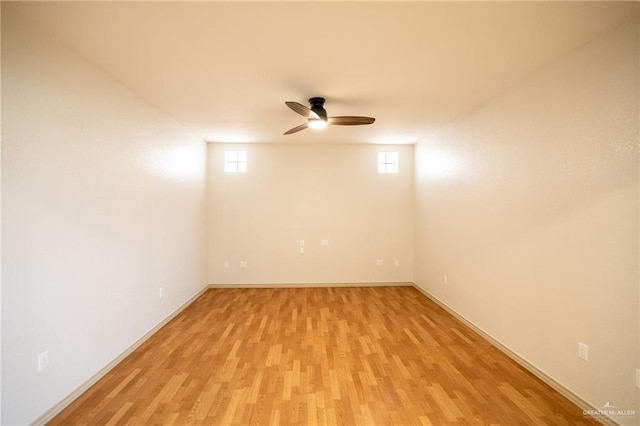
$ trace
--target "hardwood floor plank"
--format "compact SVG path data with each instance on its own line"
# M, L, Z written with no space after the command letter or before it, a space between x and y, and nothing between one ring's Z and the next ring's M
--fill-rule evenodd
M595 424L582 416L582 411L411 287L223 289L209 290L51 421L51 425L142 424L216 425L246 424L261 425L299 424L320 425L464 425Z

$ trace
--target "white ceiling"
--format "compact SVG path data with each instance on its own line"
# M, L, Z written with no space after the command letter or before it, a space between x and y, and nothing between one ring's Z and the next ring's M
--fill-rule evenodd
M431 132L488 101L542 67L632 17L639 7L635 2L191 2L33 2L2 3L2 8L17 11L122 83L142 98L210 142L297 142L414 143L423 139ZM330 127L321 131L308 130L285 137L281 133L305 121L286 107L284 101L305 103L310 96L325 96L328 115L364 115L378 118L374 125L355 127Z

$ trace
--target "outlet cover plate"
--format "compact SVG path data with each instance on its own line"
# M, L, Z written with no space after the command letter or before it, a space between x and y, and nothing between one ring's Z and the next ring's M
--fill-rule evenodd
M588 345L585 344L579 341L578 346L578 356L579 358L585 360L583 361L588 361L589 354L588 351Z
M38 372L41 372L48 367L49 363L49 361L48 350L44 351L38 355Z

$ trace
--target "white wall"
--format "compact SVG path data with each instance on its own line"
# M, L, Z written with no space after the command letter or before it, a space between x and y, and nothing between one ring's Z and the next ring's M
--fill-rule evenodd
M634 371L638 366L638 292L638 28L633 24L617 30L581 48L534 75L480 109L447 126L415 148L415 280L418 285L591 404L601 408L607 401L640 414L634 382ZM589 362L577 358L577 342L589 344ZM624 423L635 424L640 417L617 419Z
M366 282L412 282L412 248L413 146L349 145L334 144L322 145L300 142L288 144L209 144L209 199L210 233L209 284L361 283ZM248 172L244 174L224 174L224 151L228 149L245 149L248 156ZM386 150L399 152L400 174L377 174L377 152ZM305 240L305 254L300 254L300 240ZM242 270L238 263L246 259L248 267ZM329 247L320 246L323 239L329 240ZM384 260L384 267L375 266L378 259ZM224 269L224 262L229 262L229 269Z
M203 142L151 107L99 70L34 29L3 5L2 22L2 207L2 424L24 424L32 421L74 390L206 285L206 148ZM50 366L41 373L37 372L37 354L48 349ZM158 287L164 287L164 298L158 299Z

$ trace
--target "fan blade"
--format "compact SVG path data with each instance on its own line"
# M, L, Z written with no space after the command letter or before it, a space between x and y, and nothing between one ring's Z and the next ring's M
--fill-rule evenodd
M308 123L304 123L291 129L284 133L284 135L292 134L305 129L308 127Z
M361 125L372 124L376 119L371 117L349 116L338 116L336 117L328 117L328 124L333 125Z
M317 114L307 107L299 103L288 101L290 102L285 102L286 105L295 112L307 118L311 117L314 118L319 118Z

